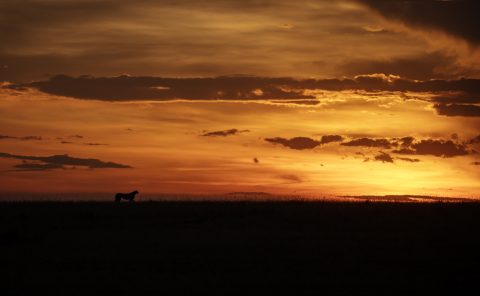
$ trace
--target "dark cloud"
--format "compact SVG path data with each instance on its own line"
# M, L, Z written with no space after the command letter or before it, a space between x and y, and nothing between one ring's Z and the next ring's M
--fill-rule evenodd
M426 139L417 141L412 137L402 137L404 138L380 139L362 138L343 143L340 145L349 146L374 147L388 149L399 147L399 148L392 151L393 153L409 155L431 155L441 157L451 157L467 155L473 152L469 151L466 144L462 144L456 143L450 140L438 140ZM413 162L417 162L421 160L416 159L397 157L398 160ZM375 160L385 160L386 162L387 158L382 151L378 159L375 156ZM471 139L470 144L474 143L476 139ZM357 152L358 156L363 153Z
M82 139L85 138L81 135L75 134L77 135L71 135L67 137L70 138Z
M313 96L304 95L299 91L293 89L287 90L283 86L293 87L297 81L291 78L266 78L251 76L226 76L210 78L172 78L150 77L133 77L127 76L96 78L89 76L81 76L76 78L63 75L57 75L48 80L19 85L12 87L32 87L47 93L84 99L92 99L116 101L135 100L171 100L175 99L198 100L230 100L301 99L314 99Z
M296 137L289 139L279 137L271 138L266 138L265 141L276 144L280 144L284 146L292 149L299 150L313 149L318 146L334 142L341 142L343 139L343 137L339 135L323 135L319 141L317 140L306 137Z
M480 165L480 162L473 162L472 165Z
M321 144L325 144L333 142L339 142L343 141L344 138L342 136L338 135L323 135L320 141Z
M480 143L480 135L478 135L478 136L472 139L467 143L471 144L475 144Z
M377 139L365 138L361 138L359 139L355 139L351 141L343 143L340 145L349 146L353 146L372 147L377 147L381 148L390 149L394 143L387 139Z
M15 165L14 168L15 168L20 171L40 171L56 169L64 169L63 165L54 163L39 163L25 162L25 161L20 164Z
M316 89L337 91L345 90L388 91L437 92L459 92L471 96L480 96L480 79L436 80L418 81L380 74L357 76L353 79L307 79L299 80L291 78L274 78L250 76L226 76L207 78L176 78L120 76L116 77L99 77L85 76L73 77L62 75L55 76L47 80L21 84L11 84L3 87L12 89L34 88L46 93L82 99L93 99L111 101L150 100L172 100L176 99L195 100L279 100L292 101L292 99L315 99L314 96L304 94L304 90L311 89Z
M14 167L21 169L37 170L42 169L65 168L65 166L78 166L85 167L93 169L106 168L131 168L130 166L116 163L112 162L105 162L97 159L79 158L73 157L66 155L40 156L29 156L17 155L6 153L0 152L0 157L3 158L19 159L24 162Z
M392 157L388 154L384 152L380 152L380 154L379 154L374 157L375 161L380 161L385 163L386 162L390 163L394 163L394 161Z
M350 89L358 89L370 91L402 91L425 92L449 92L453 91L473 95L480 94L480 79L468 79L464 78L455 80L432 79L428 80L414 80L401 78L389 75L379 74L373 74L369 75L357 75L353 81L355 85L349 85ZM349 84L349 80L343 79L341 85L343 87Z
M254 157L253 160L254 163L258 164L259 163L259 159L256 157Z
M15 139L23 141L28 141L32 140L37 141L43 140L44 139L40 136L24 136L20 137L5 135L0 135L0 140L3 139Z
M107 146L110 144L100 143L82 143L83 145L92 146Z
M384 16L385 18L399 21L412 27L428 30L438 30L459 38L466 40L472 44L476 45L480 44L480 36L478 12L480 9L480 2L473 0L457 0L447 1L429 0L415 1L393 0L386 1L384 0L357 0Z
M406 147L410 146L413 142L416 139L413 137L407 136L409 137L404 137L399 139L399 141L401 145L401 146Z
M62 144L76 144L90 146L108 146L108 144L98 143L79 143L68 141L63 140L59 142Z
M228 130L217 131L207 132L201 135L207 137L217 137L219 136L224 137L232 135L237 135L235 134L249 132L249 130L242 130L234 129L230 129Z
M405 78L423 80L435 78L452 78L464 76L468 76L470 73L464 69L457 69L455 66L456 57L439 52L436 52L414 56L392 58L384 60L376 58L357 59L349 60L338 66L340 75L354 76L369 73L381 73L397 75Z
M468 144L480 143L480 135L465 143L458 143L451 140L437 139L429 139L417 140L411 136L399 138L361 138L342 143L339 145L354 147L366 147L373 148L394 149L390 152L397 154L410 155L429 155L447 158L472 154L477 153L473 150L469 149ZM265 141L275 144L280 144L291 149L300 150L313 149L326 143L343 140L343 136L334 135L330 135L319 141L306 137L297 137L289 139L280 137L270 138L266 138ZM367 156L362 152L356 152L355 154L361 156L366 162L372 160L393 163L395 159L402 161L415 163L421 161L420 159L407 157L393 157L387 153L382 151L372 158Z
M416 159L404 157L396 157L396 159L408 162L416 163L414 162L420 162L420 159Z
M38 141L42 140L42 137L40 136L23 136L25 137L21 137L18 139L25 141L33 140Z
M422 140L418 142L414 143L408 148L403 148L398 150L394 150L393 153L411 155L431 155L439 157L451 157L467 155L470 153L465 145L457 144L450 140L436 140L428 139L426 140Z
M392 151L393 153L409 155L415 155L416 153L416 151L408 148L402 148L400 149L394 150Z
M434 104L433 108L434 107L439 115L450 116L454 116L475 117L480 117L480 106L476 105L460 104Z
M457 143L451 140L437 139L429 139L417 140L411 136L399 138L369 138L365 137L341 143L340 145L352 147L366 147L373 148L394 149L390 151L397 154L412 155L429 155L446 158L471 154L476 152L468 149L467 145L470 144L480 143L480 135L465 143ZM305 137L297 137L289 139L280 137L270 138L266 138L265 141L275 144L280 144L291 149L300 150L313 149L324 144L331 142L340 142L345 138L338 135L330 135L328 136L323 136L321 141ZM383 151L372 159L372 160L387 162L392 162L395 160L390 155ZM420 159L404 157L395 157L399 160L409 162L420 162ZM361 152L354 153L363 157L366 162L371 159Z
M313 149L318 146L322 144L321 142L307 137L296 137L289 139L278 137L274 138L266 138L265 141L276 144L280 144L286 147L297 150Z
M476 97L473 97L467 93L459 92L455 92L457 93L448 93L435 96L432 99L433 102L443 104L457 103L458 104L473 104L480 103L480 96Z
M299 176L291 174L286 174L288 175L283 175L277 176L280 178L287 181L294 183L301 183L302 181L302 180Z
M320 104L320 101L318 100L294 100L290 101L272 101L273 103L290 104L302 105L309 106L314 106Z

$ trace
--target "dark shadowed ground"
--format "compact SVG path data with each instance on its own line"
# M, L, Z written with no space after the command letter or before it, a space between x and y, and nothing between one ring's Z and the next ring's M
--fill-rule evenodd
M25 202L21 203L0 203L0 260L2 284L1 295L36 295L44 291L52 295L217 295L274 295L279 294L302 295L420 295L449 291L451 295L467 294L468 289L475 289L480 281L480 203L449 204L445 203L423 204L384 203L268 202L261 203L223 202L148 202L132 204L96 203Z

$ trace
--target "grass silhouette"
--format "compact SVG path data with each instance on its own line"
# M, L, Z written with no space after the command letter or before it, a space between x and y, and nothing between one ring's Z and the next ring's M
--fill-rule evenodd
M1 277L5 280L2 295L29 295L44 292L54 295L194 295L202 293L209 295L266 295L281 294L302 295L407 295L451 291L462 294L479 282L480 242L478 231L480 227L480 203L430 203L250 202L143 202L139 203L87 202L0 202L0 247Z

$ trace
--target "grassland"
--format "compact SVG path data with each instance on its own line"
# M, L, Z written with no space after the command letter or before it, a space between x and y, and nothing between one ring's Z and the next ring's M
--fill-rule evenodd
M0 204L0 260L2 284L1 295L35 295L44 291L51 295L200 295L286 295L423 295L447 291L456 295L466 294L480 283L480 203L421 203L259 202L150 202L117 204L102 202L4 202Z

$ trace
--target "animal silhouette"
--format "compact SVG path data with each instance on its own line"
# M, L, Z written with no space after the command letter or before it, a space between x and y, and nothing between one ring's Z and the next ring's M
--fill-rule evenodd
M119 202L123 199L128 200L130 202L134 202L135 197L139 192L136 190L129 193L117 193L115 196L115 202Z

